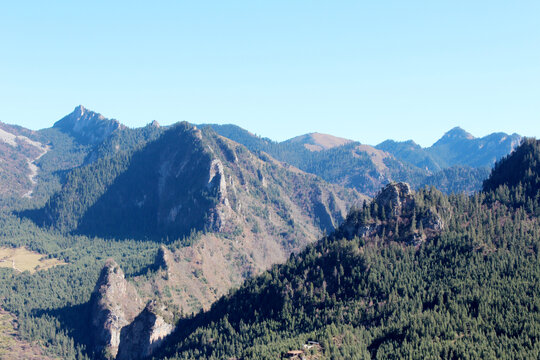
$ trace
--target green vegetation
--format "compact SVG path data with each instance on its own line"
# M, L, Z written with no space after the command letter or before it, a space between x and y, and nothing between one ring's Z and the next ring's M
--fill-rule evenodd
M105 141L88 154L85 166L77 167L68 173L61 190L49 199L43 209L22 212L38 224L52 227L63 232L71 231L77 229L85 214L100 198L122 173L126 171L135 152L160 136L163 131L152 126L138 129L122 129L117 131Z
M67 264L31 273L27 271L21 272L8 268L0 268L0 307L17 316L19 324L18 336L24 341L41 345L49 353L64 359L85 359L86 348L90 340L87 331L86 305L104 262L109 258L114 258L122 267L128 276L132 276L145 273L153 268L159 244L154 242L129 240L115 241L79 236L65 236L55 232L38 228L31 221L17 218L4 212L0 217L0 247L23 247L39 253L53 261L59 261Z
M216 359L229 358L274 359L315 339L321 346L311 350L313 357L334 359L403 358L540 358L540 223L540 146L537 140L528 139L516 152L497 163L482 192L469 197L463 194L446 195L432 188L422 188L397 209L374 201L352 209L341 227L281 265L277 265L219 300L209 311L186 317L179 313L178 329L158 356L183 359ZM39 131L37 139L51 148L39 161L39 181L31 199L3 198L0 204L0 259L10 260L21 254L22 266L0 268L0 307L9 313L0 313L0 330L9 337L0 337L0 355L13 342L15 331L20 341L45 350L49 355L65 359L98 358L92 352L87 303L104 262L113 257L130 279L151 279L156 269L156 256L163 241L175 250L198 242L212 214L207 211L219 200L217 175L208 186L209 171L219 172L212 160L223 162L229 183L228 205L235 211L245 205L245 223L235 225L220 237L225 243L252 232L274 236L286 250L298 249L309 235L306 226L312 218L298 212L311 212L320 229L330 233L341 216L337 204L355 196L354 192L327 190L323 181L300 172L293 177L286 168L272 162L265 153L329 180L373 193L389 179L410 181L415 187L425 184L436 185L447 193L476 190L488 171L482 168L452 167L428 173L422 164L436 161L432 155L410 153L417 165L390 158L377 163L353 144L318 152L311 152L299 144L278 144L229 127L230 136L256 152L259 160L241 147L234 147L208 129L202 129L201 138L189 133L193 128L184 122L167 131L153 125L140 129L119 128L102 143L88 146L55 128ZM158 224L178 202L184 205L186 216L172 228ZM233 257L247 277L254 273L246 253ZM158 293L169 299L181 290L167 285ZM209 285L212 279L196 268L192 277ZM188 293L194 307L201 306L201 300ZM37 262L50 264L34 272ZM19 325L16 330L11 322L16 316ZM189 170L178 178L183 165ZM167 180L159 190L159 178ZM167 171L176 176L162 177Z
M316 340L322 344L323 357L331 359L446 358L475 359L482 358L503 359L508 358L537 359L540 355L540 234L538 184L539 141L529 140L512 155L500 162L485 186L485 192L469 197L462 195L446 196L434 189L420 189L398 214L372 203L352 212L340 230L290 258L286 264L275 266L269 271L245 283L242 287L215 303L209 311L181 321L162 355L177 359L216 359L231 358L274 359L289 350L301 348L307 339ZM366 237L351 236L367 228L377 230ZM436 227L428 214L436 214L442 226ZM517 169L527 177L513 175Z

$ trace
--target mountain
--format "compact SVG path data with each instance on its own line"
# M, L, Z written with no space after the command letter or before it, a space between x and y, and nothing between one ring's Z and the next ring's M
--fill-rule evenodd
M472 166L467 162L459 163L459 161L449 165L430 152L411 141L401 143L389 140L374 147L320 134L308 134L279 143L254 135L243 129L233 125L207 125L223 136L243 144L252 151L267 153L279 160L293 165L304 171L315 174L327 181L356 189L360 192L373 197L382 186L393 181L406 181L416 188L431 185L442 188L446 193L459 192L471 193L479 190L489 170ZM459 135L451 133L436 147L441 151L449 146L447 141ZM500 149L493 145L488 146L506 155L512 150L503 142ZM311 147L315 146L318 151L312 151L305 146ZM318 138L326 139L326 142L317 143ZM333 145L325 149L322 144ZM492 166L490 162L484 166ZM462 134L465 140L467 135Z
M375 146L378 149L390 153L399 159L422 169L425 169L433 173L442 170L442 168L435 158L412 140L402 142L398 142L393 140L387 140Z
M65 133L70 134L80 142L84 144L95 144L103 141L115 131L126 127L114 119L107 119L102 115L89 110L80 105L75 108L73 112L56 122L52 127L60 130Z
M165 128L154 122L136 130L122 126L100 133L100 116L85 114L97 122L75 132L76 125L33 131L6 124L4 138L15 141L13 156L33 161L33 154L22 148L34 140L49 150L34 163L38 170L29 197L22 192L1 199L0 224L0 321L6 317L14 324L0 338L0 354L6 341L30 347L37 356L66 359L141 358L276 358L301 354L306 358L538 358L536 327L540 321L534 296L538 291L538 191L537 146L531 140L497 163L482 193L448 195L421 186L432 183L449 193L457 189L478 190L489 170L458 164L433 171L401 159L389 151L353 142L313 152L305 146L308 141L275 143L233 126L220 127L221 136L209 127L181 123ZM474 141L464 136L449 136L443 148L453 141ZM422 148L425 160L440 161ZM354 188L373 195L371 203L363 196ZM407 179L410 186L395 180Z
M495 160L510 152L520 140L519 135L494 134L478 140L459 128L451 130L433 146L425 149L412 142L396 142L389 140L373 147L330 135L317 133L307 134L279 143L255 135L234 125L209 125L221 135L246 146L250 151L266 153L278 160L292 165L306 172L315 174L330 182L353 188L369 196L374 196L380 187L392 181L407 181L417 188L427 185L433 185L448 193L464 191L468 193L479 190L487 170L479 168L492 166ZM34 131L11 125L0 125L1 137L0 171L4 180L0 184L0 207L20 208L39 207L65 183L67 174L70 170L116 152L129 151L139 129L130 129L116 121L78 105L73 111L58 121L50 128ZM105 148L116 137L116 148ZM150 128L160 129L156 121Z
M536 213L540 205L538 197L527 197L528 206L505 206L505 197L524 194L509 172L498 180L495 169L487 183L499 184L494 190L487 186L484 192L471 196L457 195L447 196L434 189L423 189L413 193L407 184L393 183L383 189L372 202L352 211L336 232L309 246L300 254L291 256L288 261L250 280L215 303L209 311L180 320L175 331L168 339L158 358L179 359L247 358L270 359L299 356L307 359L436 358L538 358L540 354L537 326L540 322L540 309L535 298L539 290L540 266L538 258L540 222ZM500 164L522 163L520 159L529 159L528 164L535 165L540 142L536 141L521 146ZM540 176L535 167L526 167L525 173L532 172L531 182ZM506 165L499 165L502 173Z
M422 148L411 141L402 142L386 141L376 146L377 148L391 153L397 158L401 160L406 161L418 167L427 169L432 172L455 166L476 168L483 167L491 168L497 160L508 154L519 145L522 137L516 134L509 135L504 133L494 133L481 138L476 138L458 126L445 133L432 147Z
M304 234L311 232L314 226L322 230L331 231L340 220L348 206L361 198L353 192L341 190L337 187L325 184L312 175L304 174L267 156L257 157L238 144L219 136L209 129L200 130L186 123L181 123L147 141L131 141L139 145L131 151L105 152L111 156L97 156L97 160L70 173L61 191L51 198L45 207L32 216L37 222L53 226L63 231L75 230L80 233L103 236L180 238L192 232L205 230L227 232L233 232L245 221L251 222L250 228L268 222L264 219L273 215L293 228L297 225ZM253 216L263 219L263 223L254 220ZM271 228L276 228L277 223L275 219ZM117 146L108 145L105 149L111 149Z
M124 131L117 131L101 145L97 159L69 172L62 188L43 208L24 213L37 223L64 233L121 240L134 239L166 244L167 248L161 248L151 272L145 272L132 278L143 302L159 299L158 307L163 306L167 312L192 312L205 308L231 288L277 263L284 262L291 253L298 252L322 234L332 232L344 219L348 210L367 199L355 191L331 184L263 154L255 155L239 144L218 135L209 128L200 129L187 123L180 123L162 131L151 124L139 131L148 131L153 137L141 135L126 143L139 145L128 147L131 151L115 151ZM127 326L134 320L131 316L121 327ZM119 344L111 342L108 346L116 348ZM102 348L91 345L99 353Z
M0 183L0 208L25 208L39 206L61 187L66 172L83 164L93 161L97 157L87 158L88 154L99 147L110 137L119 132L128 132L132 131L115 120L110 120L79 105L74 111L55 123L53 127L35 131L12 125L0 123L0 172L2 179Z
M352 140L345 139L327 134L315 133L311 133L309 134L301 135L285 141L285 143L297 144L301 144L307 149L311 151L317 151L326 150L353 142Z
M427 150L446 167L456 165L463 165L475 167L487 166L490 167L499 159L508 154L520 144L521 136L514 134L510 135L503 133L494 133L481 138L476 138L462 129L458 127L449 131L439 140Z

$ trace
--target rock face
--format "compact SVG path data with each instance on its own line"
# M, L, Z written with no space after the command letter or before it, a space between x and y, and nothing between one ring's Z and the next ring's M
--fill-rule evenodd
M158 307L155 301L151 300L147 304L145 308L134 320L131 324L123 328L121 332L119 349L116 359L121 360L131 360L144 359L150 357L163 341L173 330L173 326L167 323L159 313Z
M338 236L343 236L350 238L357 236L369 240L394 241L417 245L424 241L432 239L439 235L444 228L444 221L439 212L445 212L441 205L426 207L423 200L418 201L417 196L411 190L410 186L406 183L390 183L380 191L371 204L364 206L363 213L358 210L351 213L338 231ZM366 212L372 214L366 217Z
M86 109L81 104L75 108L73 112L55 123L53 127L58 129L75 137L80 142L86 144L95 144L103 141L116 130L125 127L115 119L108 119L103 116L102 115Z
M375 200L379 206L391 209L393 215L397 215L401 213L403 207L407 205L412 199L412 194L410 186L406 183L401 182L399 183L391 183L386 186L377 196Z
M127 282L123 272L114 260L108 260L101 272L99 279L93 292L90 301L90 315L93 340L93 347L95 352L108 359L113 359L116 357L120 343L122 329L133 321L142 308L143 305L133 286Z
M250 152L242 146L218 135L208 128L199 129L187 123L179 123L171 127L158 138L126 158L121 154L116 155L111 161L92 164L74 171L75 175L69 178L59 195L44 208L42 217L62 230L75 230L81 233L105 237L160 238L178 239L189 235L193 230L240 234L245 230L256 228L258 232L270 231L276 234L289 234L295 225L300 234L294 234L295 239L307 236L316 238L318 230L330 232L343 218L349 206L362 198L358 193L325 183L316 178L268 157L264 158ZM286 229L279 229L277 217L284 220ZM98 185L93 188L77 186L87 182ZM65 213L67 208L73 208L75 212Z

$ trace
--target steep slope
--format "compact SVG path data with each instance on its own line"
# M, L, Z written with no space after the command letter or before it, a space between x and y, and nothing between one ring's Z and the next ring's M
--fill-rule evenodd
M279 143L273 142L268 139L258 137L236 126L230 125L208 125L224 136L243 144L252 151L265 152L279 160L290 164L304 171L317 175L327 181L355 189L366 195L373 196L382 185L396 179L415 183L426 175L425 171L405 163L399 162L390 154L370 146L338 138L334 141L328 141L327 145L320 145L315 138L333 139L328 136L320 134L314 137L310 134ZM319 151L313 151L305 147L306 144L316 146Z
M315 177L290 170L268 157L259 158L241 146L218 136L209 129L200 130L186 123L181 123L171 128L155 141L143 142L138 150L101 157L96 161L71 173L62 191L52 198L41 213L41 219L47 223L66 231L76 230L81 233L106 236L151 237L177 239L187 235L194 230L206 230L234 233L241 222L252 221L253 216L262 217L278 215L273 224L274 229L282 220L290 227L297 225L302 233L313 233L314 226L330 232L339 221L348 206L358 200L359 196L353 192L342 190L319 181ZM249 227L258 227L259 223L252 223ZM314 214L314 220L307 214Z
M58 184L57 192L49 198L44 207L40 209L26 211L22 214L32 219L40 225L53 226L63 231L69 231L75 229L84 213L88 210L126 168L133 153L158 137L162 134L163 129L150 124L146 127L135 129L122 128L116 131L104 141L91 147L77 147L71 142L58 141L50 157L44 157L43 168L47 169L53 166L66 166L62 187ZM69 149L74 148L80 150L68 155L66 164L62 165L58 154L63 148ZM83 165L70 170L73 165L73 159L77 153L78 165ZM59 133L61 138L66 135ZM52 129L51 133L58 130Z
M529 199L539 202L540 198L540 141L530 138L526 138L515 152L505 157L495 164L491 176L483 183L484 191L489 191L498 192L499 196L507 199L508 201L522 205L526 205ZM516 196L512 197L509 189L518 188Z
M540 219L522 207L507 207L496 192L483 193L470 197L459 195L448 197L435 190L422 190L414 193L404 184L390 184L370 203L350 213L345 222L332 236L324 238L287 262L245 283L242 287L219 300L208 312L180 321L176 330L167 343L161 355L170 359L250 358L267 359L298 355L309 359L434 358L538 358L540 351L539 335L540 309L535 298L540 289L539 239ZM521 193L518 185L507 188L511 194ZM534 208L538 208L538 199L529 198ZM523 149L529 158L533 157L530 151Z
M108 138L112 136L127 138L124 134L132 131L114 120L110 120L79 105L73 112L56 122L53 127L35 131L16 126L0 123L0 207L9 207L18 209L42 206L43 202L59 189L64 180L65 172L79 166L84 163L89 163L97 159L97 151ZM89 153L94 155L88 158Z
M124 327L130 324L141 311L143 306L141 301L132 285L127 282L123 272L114 260L110 260L104 266L90 300L90 318L91 337L93 341L93 350L101 356L108 359L114 359L116 357L120 343L121 332Z
M35 179L38 169L35 164L42 156L46 154L49 148L46 144L40 141L39 134L30 130L15 126L8 125L0 122L0 197L12 197L31 196L36 181Z
M159 308L155 301L149 301L143 311L135 318L131 324L122 329L117 357L118 360L131 360L144 359L150 357L160 346L165 338L172 332L173 326L165 321L160 314Z
M255 155L239 144L218 135L210 129L199 129L186 123L181 123L172 127L157 138L131 153L113 153L71 172L63 189L34 217L62 231L119 239L132 238L158 241L167 244L170 249L162 249L162 260L156 261L161 269L150 275L144 274L134 280L143 301L152 299L157 295L169 309L179 308L186 312L196 311L207 307L229 289L276 263L285 261L291 252L298 252L325 232L329 233L343 220L348 209L366 199L355 191L326 183L315 176L281 163L264 154Z
M19 326L17 318L0 308L0 359L6 359L29 360L37 359L44 360L54 360L54 358L50 357L45 354L44 347L37 344L33 344L21 339L20 334L18 330Z
M124 126L114 119L107 119L102 115L84 108L81 104L75 108L73 112L56 122L53 127L76 138L80 143L87 144L94 144L102 142L116 130L124 128Z

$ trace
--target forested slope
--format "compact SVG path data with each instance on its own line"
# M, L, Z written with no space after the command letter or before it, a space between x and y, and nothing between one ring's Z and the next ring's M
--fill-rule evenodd
M321 240L290 260L251 280L219 301L207 312L181 321L162 356L180 359L214 359L231 358L274 359L293 349L305 351L308 356L337 359L438 358L508 358L537 359L540 355L540 234L538 190L538 140L529 140L514 153L497 165L483 192L470 197L463 195L447 196L432 188L410 193L405 185L393 185L381 192L373 202L351 212L343 225L332 235ZM302 346L310 339L319 342L321 347L308 350Z

